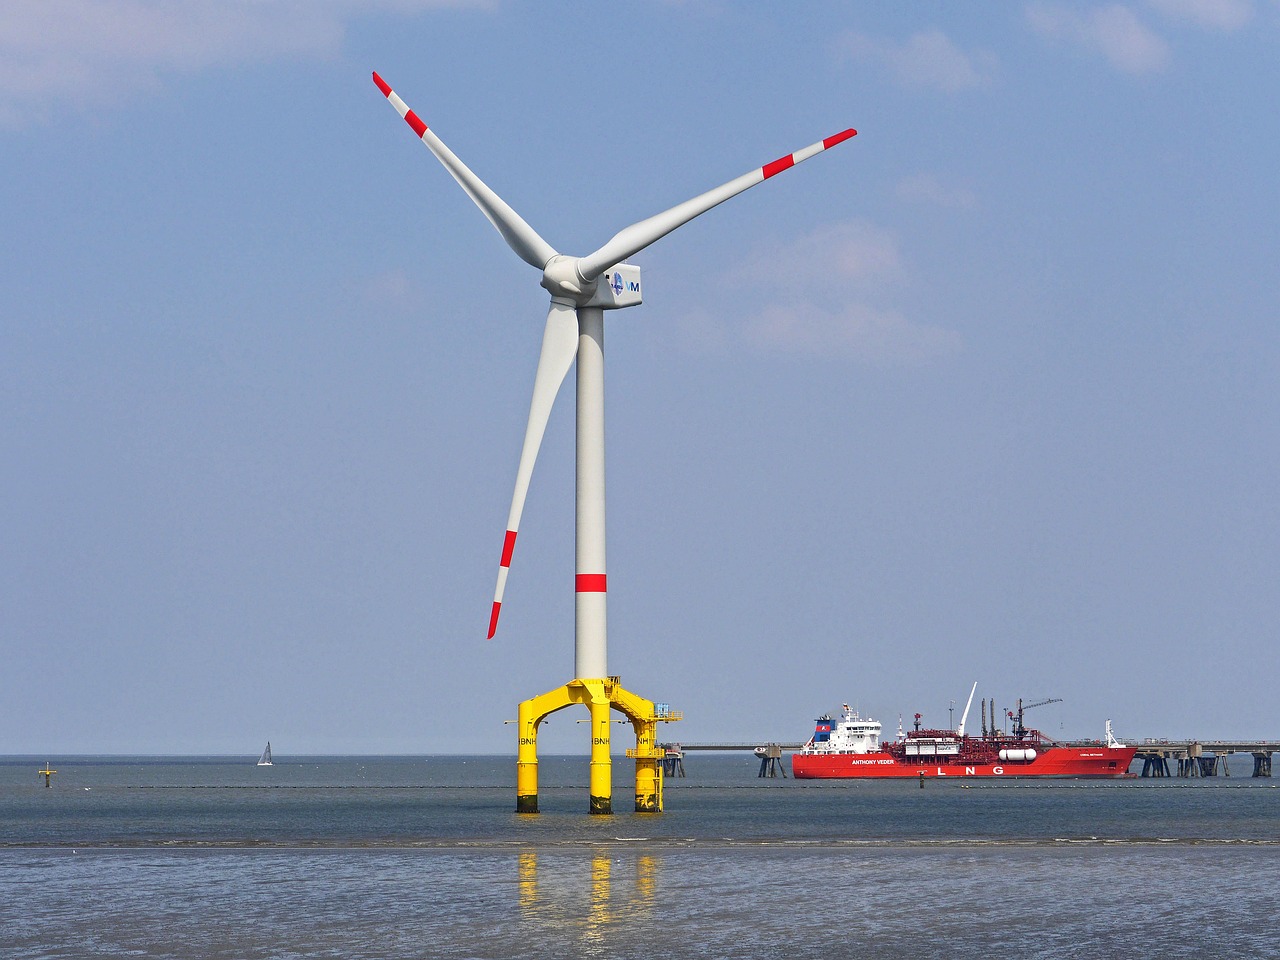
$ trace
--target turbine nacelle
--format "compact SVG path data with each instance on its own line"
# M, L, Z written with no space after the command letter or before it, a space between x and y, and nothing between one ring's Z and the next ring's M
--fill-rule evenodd
M603 309L618 309L638 305L642 302L640 268L632 264L616 264L592 281L583 280L579 267L581 258L558 255L550 260L544 269L541 286L550 292L552 297L580 307L597 307Z

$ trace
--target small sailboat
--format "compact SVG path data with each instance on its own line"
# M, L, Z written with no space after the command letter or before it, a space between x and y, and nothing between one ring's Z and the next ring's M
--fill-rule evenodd
M269 766L273 765L270 742L268 741L264 750L260 758L257 763L257 766Z

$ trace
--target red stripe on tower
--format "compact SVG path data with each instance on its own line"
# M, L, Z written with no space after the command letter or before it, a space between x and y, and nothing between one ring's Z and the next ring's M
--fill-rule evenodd
M774 161L766 165L762 168L763 178L767 179L793 166L795 162L793 154Z
M517 534L515 530L506 531L500 564L503 567L509 567L511 562L515 542Z
M492 607L491 616L487 639L492 639L496 633L496 629L501 603L495 600Z
M843 142L857 135L857 131L851 128L823 140L823 148L826 149Z
M578 574L576 577L576 591L580 593L591 592L607 592L605 574Z
M380 76L377 72L373 72L373 80L383 94L385 96L389 97L392 91L392 89Z
M427 128L427 126L410 108L407 112L404 118L419 137L423 135Z

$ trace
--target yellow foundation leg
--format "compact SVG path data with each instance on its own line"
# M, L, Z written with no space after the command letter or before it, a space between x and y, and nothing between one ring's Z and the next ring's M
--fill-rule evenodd
M519 739L517 761L517 813L538 814L538 783L537 728L542 716L537 714L539 698L521 703L518 709L518 721Z
M589 781L590 791L590 814L612 814L611 796L612 790L610 736L610 720L611 702L603 696L593 696L589 703L592 735Z
M637 744L635 752L635 812L662 813L663 805L663 787L661 761L656 748L656 720L632 721L637 733Z
M631 720L636 737L636 749L627 751L627 756L635 759L635 812L661 813L664 805L663 794L662 752L657 745L658 723L681 719L680 715L664 704L660 705L631 693L615 683L610 690L610 697L615 707Z

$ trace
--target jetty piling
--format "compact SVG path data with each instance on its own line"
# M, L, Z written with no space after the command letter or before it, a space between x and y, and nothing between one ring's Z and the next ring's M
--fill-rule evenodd
M1138 747L1134 760L1142 760L1141 777L1171 777L1170 760L1174 760L1178 778L1230 777L1228 758L1234 754L1252 754L1254 761L1252 777L1271 777L1271 758L1276 746L1275 742L1261 741L1173 741L1148 739Z
M665 744L662 760L663 775L667 777L675 777L684 778L686 775L683 760L683 752L679 743Z
M780 775L784 780L787 776L784 764L782 760L782 747L776 743L769 743L761 748L757 748L755 752L760 758L760 766L757 778L776 778Z

